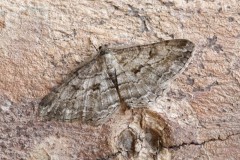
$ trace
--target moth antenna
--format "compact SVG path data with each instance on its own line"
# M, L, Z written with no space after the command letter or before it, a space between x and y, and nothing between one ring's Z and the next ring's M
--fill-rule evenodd
M95 47L97 46L93 45L97 43L94 43L94 39L93 41L90 37L89 40L91 44L95 49L97 52L98 54L99 52L99 47Z
M92 44L96 51L99 52L99 46L98 48L93 44Z

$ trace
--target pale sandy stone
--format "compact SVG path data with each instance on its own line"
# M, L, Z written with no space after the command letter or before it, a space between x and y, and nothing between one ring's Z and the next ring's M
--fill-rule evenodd
M162 128L166 123L171 133L165 143L164 148L158 158L187 159L240 159L239 153L240 149L240 121L239 117L240 95L240 58L240 23L239 1L235 0L224 1L220 0L192 0L130 1L85 1L73 0L69 1L33 0L0 0L0 105L4 107L7 101L11 103L10 109L0 110L0 148L1 152L0 159L31 159L32 154L36 160L50 156L59 159L72 159L81 158L92 159L122 157L117 152L117 144L112 137L116 137L131 124L135 124L130 114L120 115L121 119L116 116L101 128L94 128L80 124L68 124L53 122L39 122L36 115L37 102L55 86L59 84L64 77L84 61L96 54L95 48L103 44L122 45L146 44L164 39L181 38L188 39L195 43L196 49L188 68L171 83L158 99L158 104L152 106L151 111L163 122L157 127ZM144 129L136 125L135 130L139 130L138 135L144 135ZM146 148L142 148L141 155L149 156ZM58 145L53 146L47 144L49 138ZM64 139L62 147L58 142L57 137ZM46 146L47 150L43 150L40 146ZM64 146L70 146L65 151ZM142 159L139 155L136 159Z

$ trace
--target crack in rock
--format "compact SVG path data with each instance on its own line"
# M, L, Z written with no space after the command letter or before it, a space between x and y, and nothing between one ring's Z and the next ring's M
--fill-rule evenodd
M121 152L122 151L118 151L118 152L113 153L101 158L97 158L97 160L109 160L117 157Z
M182 147L193 145L195 145L200 146L205 144L209 142L224 141L228 140L230 138L237 135L240 135L240 133L236 133L234 134L229 135L225 138L220 138L220 135L217 139L213 138L205 141L198 143L200 142L193 142L195 141L188 143L183 143L179 145L173 145L168 147L164 147L162 148L168 149L172 149L176 150L181 148Z

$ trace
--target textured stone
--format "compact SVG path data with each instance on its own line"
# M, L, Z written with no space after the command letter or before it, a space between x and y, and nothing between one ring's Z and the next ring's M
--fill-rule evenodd
M138 140L134 141L136 151L131 158L138 159L150 158L167 159L239 159L240 143L240 121L239 116L240 94L240 30L239 1L235 0L224 1L218 0L205 1L193 0L130 1L85 1L73 0L69 1L31 0L0 0L0 7L0 132L0 159L51 159L105 159L124 159L125 155L122 151L119 135L126 129L134 130L133 134L140 136ZM173 38L187 39L195 43L196 48L187 69L170 84L166 88L157 99L157 104L148 104L151 108L147 110L135 110L122 114L116 112L104 126L94 127L79 123L45 122L39 120L37 114L38 102L53 88L59 85L65 77L69 73L91 57L97 54L96 48L101 45L120 46L140 45ZM161 149L156 153L157 144L151 142L151 137L161 140Z

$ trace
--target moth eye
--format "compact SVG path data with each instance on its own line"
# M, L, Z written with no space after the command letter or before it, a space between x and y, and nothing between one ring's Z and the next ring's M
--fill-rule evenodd
M104 50L108 48L108 45L106 44L99 46L98 50L99 49L100 50Z

